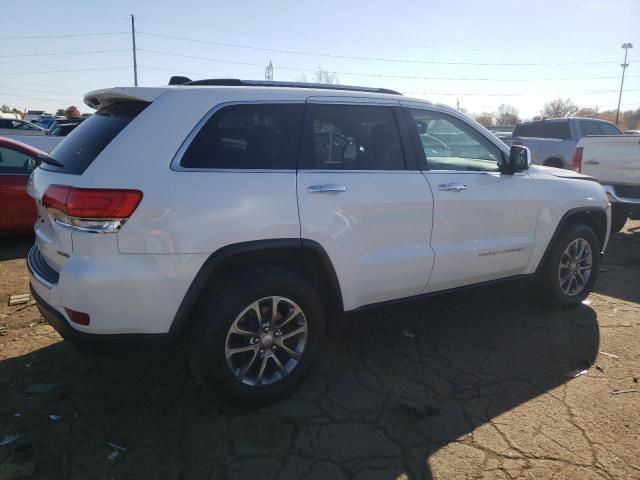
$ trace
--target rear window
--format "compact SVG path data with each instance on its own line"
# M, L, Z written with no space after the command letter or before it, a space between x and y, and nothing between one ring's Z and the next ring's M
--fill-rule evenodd
M571 138L568 121L543 121L534 123L516 125L513 134L514 137L522 137L545 138L562 139L562 140Z
M596 135L602 135L597 121L586 121L579 121L580 130L583 136Z
M603 135L621 135L622 133L617 127L612 124L605 122L599 122L600 130L601 130Z
M49 163L43 163L41 168L72 174L82 174L106 146L143 110L150 104L142 102L124 102L110 105L98 111L79 125L60 143L50 152L49 157L63 165L63 167L56 166Z

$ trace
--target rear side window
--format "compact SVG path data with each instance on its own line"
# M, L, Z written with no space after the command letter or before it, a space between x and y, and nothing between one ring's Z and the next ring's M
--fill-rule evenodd
M184 168L226 169L295 169L297 154L301 132L304 107L300 104L241 104L224 107L213 115L197 134L183 155L180 165Z
M602 133L599 127L598 122L585 120L579 122L580 129L582 136L595 135L601 135Z
M571 137L568 121L543 121L527 124L518 124L515 128L513 134L514 137L551 138L564 140L571 138Z
M612 124L605 122L599 122L600 129L603 135L621 135L622 133L617 127Z
M25 153L2 146L0 146L0 174L29 174L36 164L36 160Z
M304 154L305 168L335 170L405 170L405 164L400 136L392 108L383 106L337 105L309 105L309 113L305 129L305 150Z
M99 110L73 130L68 136L51 151L50 157L64 166L62 167L56 166L49 163L42 164L42 168L72 174L82 174L106 146L143 110L150 104L142 102L127 102L110 105Z

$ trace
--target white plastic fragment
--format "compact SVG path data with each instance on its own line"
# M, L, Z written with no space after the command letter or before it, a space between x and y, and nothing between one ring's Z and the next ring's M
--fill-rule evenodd
M49 417L50 420L54 421L58 421L62 419L62 416L53 414L50 414Z
M603 355L611 358L618 359L619 357L617 355L609 353L603 351L599 351L599 353Z
M575 378L585 374L588 373L588 370L584 369L576 369L565 374L564 376L568 378Z
M408 338L415 338L415 333L406 329L405 329L401 331L402 335L403 335Z
M112 461L116 459L117 459L120 454L120 450L113 450L107 457L108 460Z

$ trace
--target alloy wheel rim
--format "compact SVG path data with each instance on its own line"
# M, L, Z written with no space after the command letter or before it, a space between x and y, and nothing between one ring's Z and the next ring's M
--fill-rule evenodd
M585 288L591 274L593 259L592 251L589 242L582 238L577 238L568 244L561 256L558 272L558 278L561 291L566 295L571 296L575 296L581 293Z
M301 308L292 300L282 296L272 296L259 299L244 308L230 326L225 342L225 358L229 370L238 381L248 386L259 387L273 384L283 380L299 365L306 347L308 335L308 325L306 317Z

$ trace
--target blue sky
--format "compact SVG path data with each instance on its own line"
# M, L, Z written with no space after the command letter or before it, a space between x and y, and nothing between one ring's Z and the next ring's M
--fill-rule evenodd
M578 105L612 110L617 104L624 42L632 42L636 48L630 50L622 109L640 108L640 27L640 0L469 1L341 1L305 2L285 0L274 2L218 2L194 0L175 2L152 0L70 1L31 0L27 2L2 2L0 9L0 104L36 109L53 109L74 104L89 112L82 102L83 94L92 89L133 84L129 13L135 14L140 86L166 84L172 73L189 75L192 79L208 77L264 78L264 66L272 60L275 80L294 80L304 73L309 79L319 67L337 73L341 83L392 88L413 96L461 107L476 113L495 110L502 102L514 105L525 119L537 113L545 102L558 97L570 98Z

